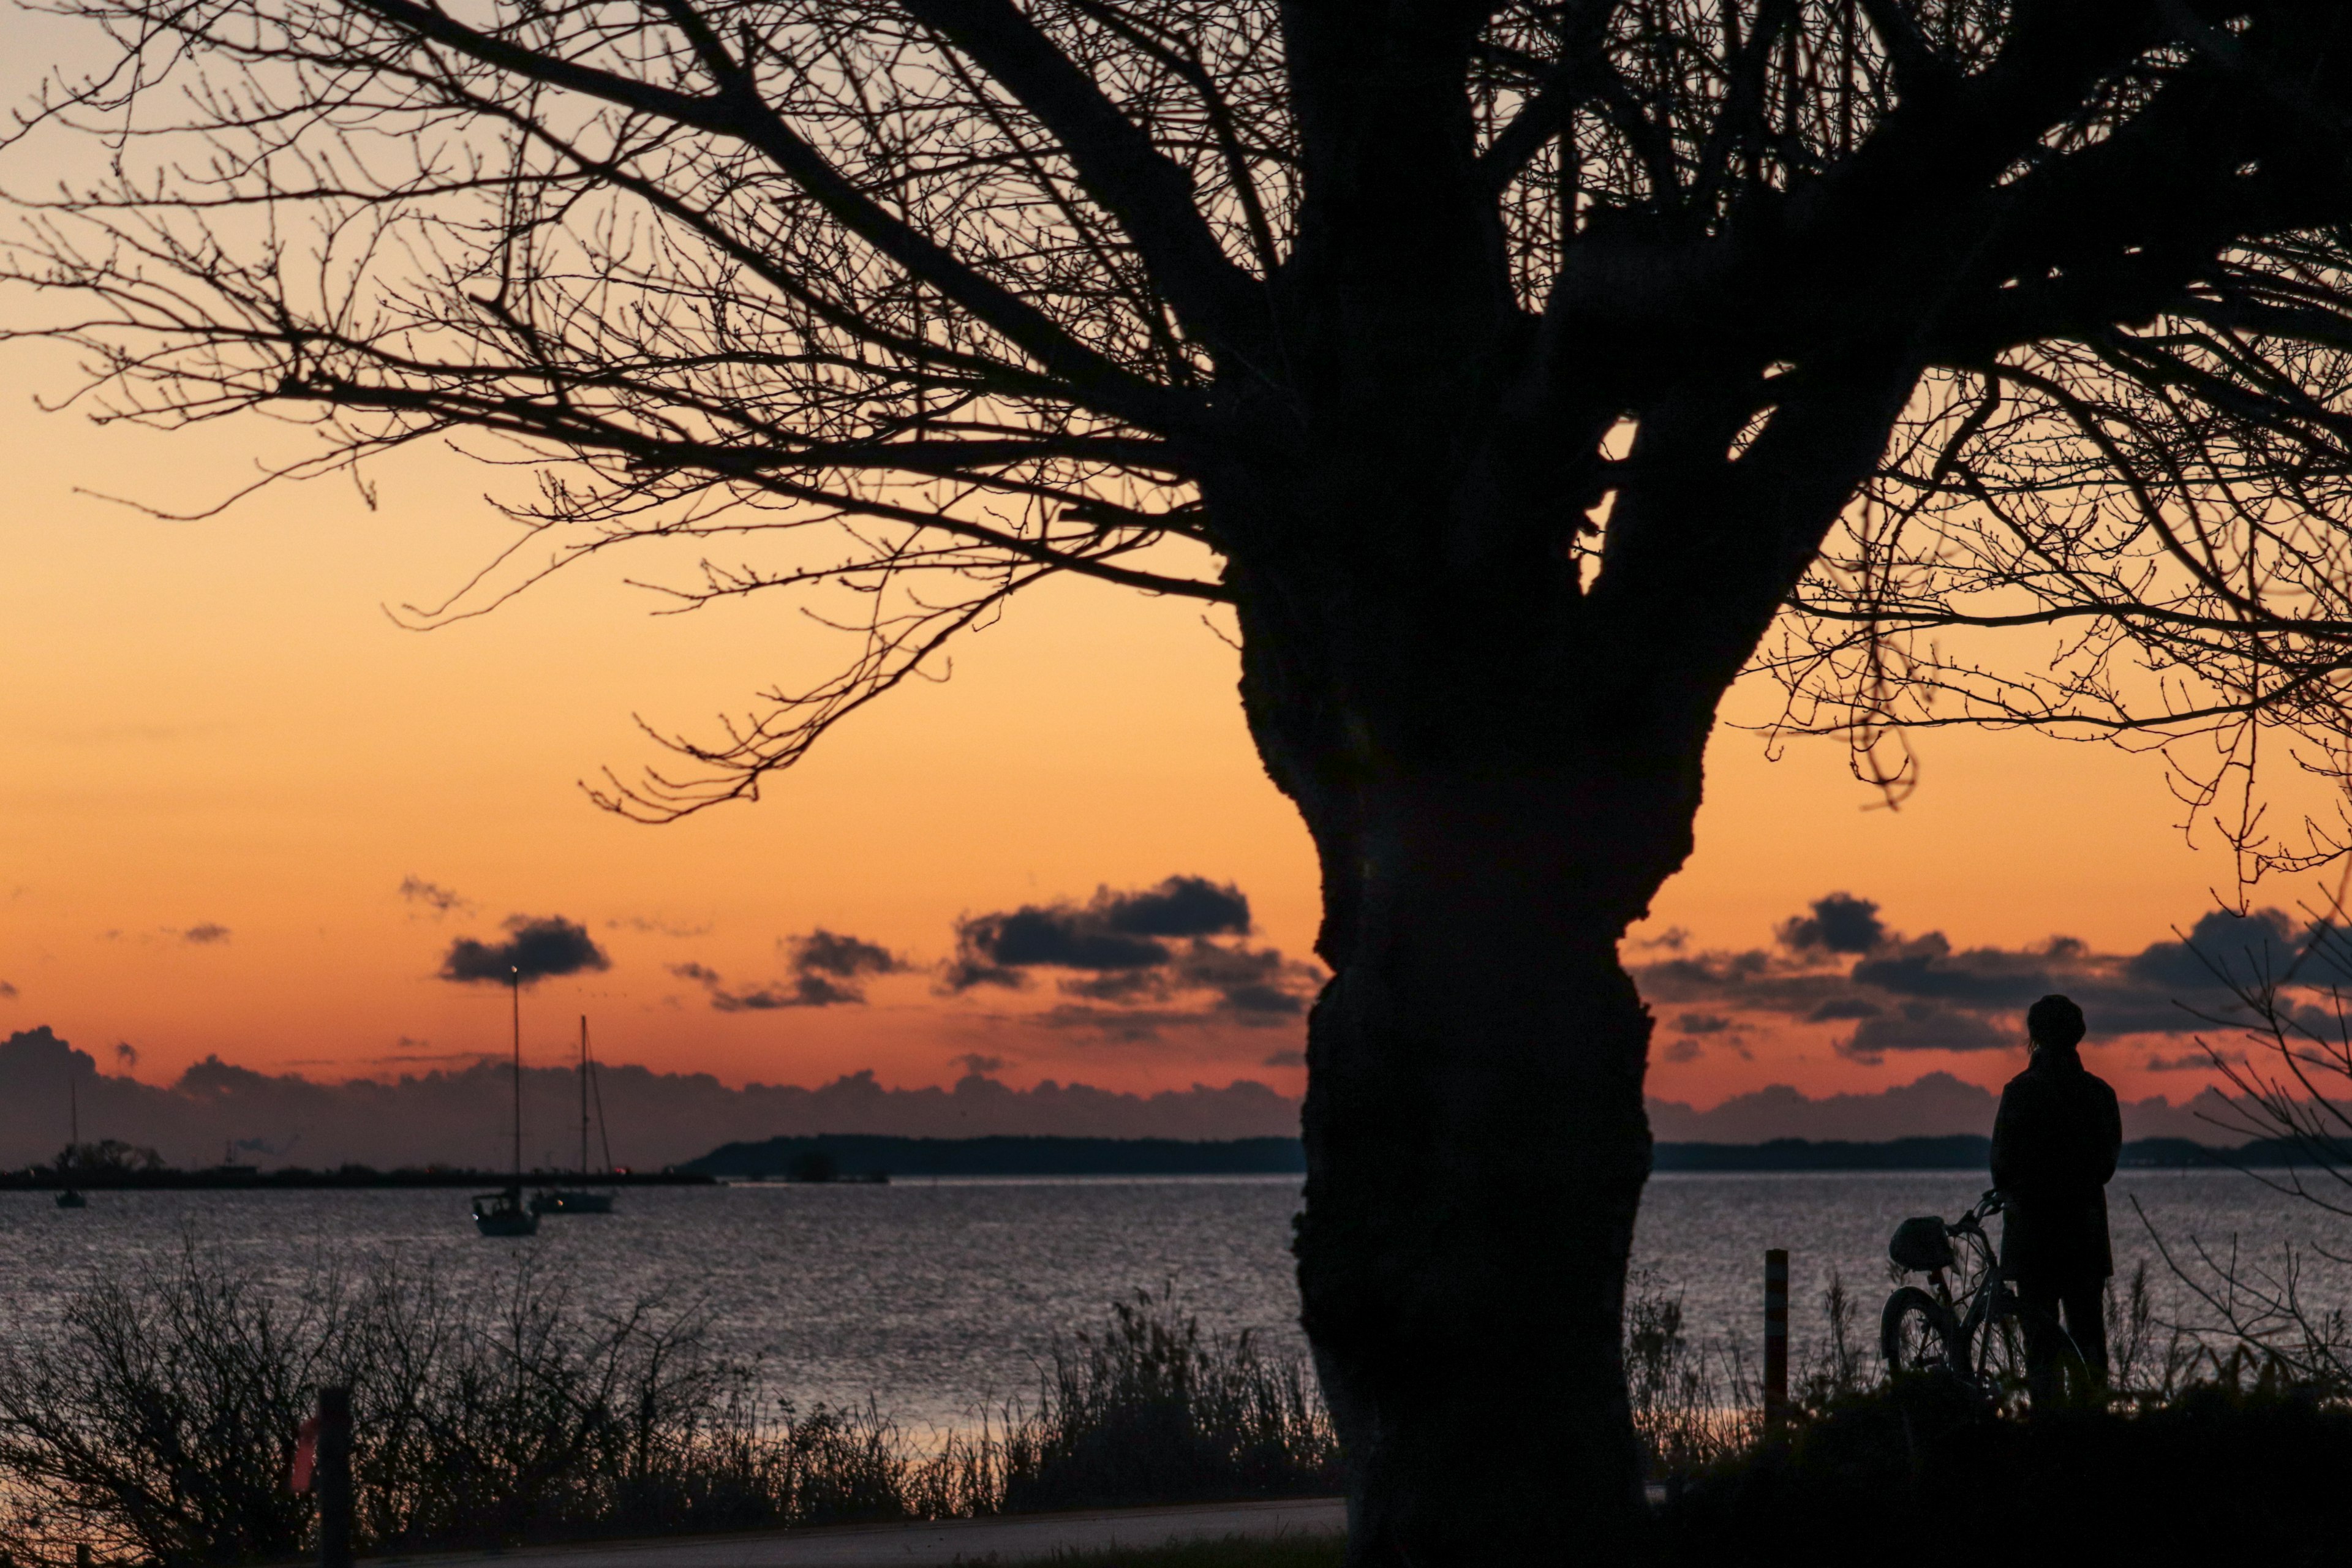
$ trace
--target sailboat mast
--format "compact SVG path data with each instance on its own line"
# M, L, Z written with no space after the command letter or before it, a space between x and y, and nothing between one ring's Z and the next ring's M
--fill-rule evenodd
M520 992L519 967L510 967L510 987L512 997L513 1165L515 1191L520 1192L521 1173L520 1155L521 1135L520 1108L520 1014L519 999Z
M588 1039L586 1016L583 1015L580 1020L581 1030L579 1079L580 1100L580 1168L582 1179L585 1182L588 1173L589 1099L588 1074Z
M68 1072L69 1111L69 1152L79 1146L78 1087L70 1054L68 1059Z
M594 1066L592 1054L589 1058L589 1082L594 1098L596 1122L604 1164L604 1173L609 1177L614 1172L609 1142L609 1129L602 1101L601 1088L601 1077L594 1072ZM584 1040L584 1021L583 1017L583 1044Z

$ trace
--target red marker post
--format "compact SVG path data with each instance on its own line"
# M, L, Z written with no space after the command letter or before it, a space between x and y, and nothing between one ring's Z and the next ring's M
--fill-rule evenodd
M292 1492L312 1492L318 1505L320 1568L351 1568L351 1529L353 1511L350 1457L352 1428L350 1388L341 1386L320 1386L316 1414L301 1423L288 1479Z
M1786 1419L1788 1397L1788 1335L1789 1255L1785 1249L1768 1249L1765 1267L1764 1415L1768 1430L1776 1428Z

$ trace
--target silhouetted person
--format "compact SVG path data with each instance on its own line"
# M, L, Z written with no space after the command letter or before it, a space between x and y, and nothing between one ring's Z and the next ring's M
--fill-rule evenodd
M1990 1156L1993 1184L2008 1198L2001 1247L2002 1269L2031 1310L2026 1315L2029 1382L2038 1405L2053 1397L2057 1343L2046 1326L2061 1316L2095 1379L2104 1385L2108 1369L2103 1310L2105 1283L2113 1271L2105 1189L2116 1168L2121 1142L2119 1110L2113 1088L2084 1068L2076 1050L2086 1026L2079 1006L2063 995L2051 994L2033 1005L2026 1017L2032 1050L2027 1068L2006 1085L1996 1118Z

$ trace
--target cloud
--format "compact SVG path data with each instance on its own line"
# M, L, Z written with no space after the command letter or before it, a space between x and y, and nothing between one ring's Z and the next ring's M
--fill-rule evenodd
M645 916L627 916L606 920L606 929L614 930L626 929L639 933L687 939L708 935L713 928L709 922L692 923Z
M786 946L793 954L795 968L803 973L817 973L849 979L863 976L901 973L909 966L885 947L818 928L803 937L787 939Z
M1129 934L1175 938L1247 934L1253 923L1246 897L1233 884L1217 885L1202 877L1171 876L1153 889L1119 895L1100 889L1091 908L1100 911L1110 930Z
M1916 1002L1862 1021L1852 1037L1836 1047L1840 1053L1874 1065L1886 1051L1927 1050L1975 1051L2012 1047L2018 1043L2015 1034L1996 1027L1977 1015Z
M1253 926L1247 898L1237 887L1194 876L1172 876L1148 889L1122 892L1102 888L1084 906L1066 900L965 917L956 923L957 954L943 969L942 988L953 994L981 987L1025 988L1038 972L1057 972L1056 989L1071 1000L1032 1017L1051 1028L1091 1030L1124 1041L1154 1038L1162 1028L1219 1024L1262 1027L1292 1023L1303 1016L1325 974L1318 964L1286 958L1276 949L1253 947L1244 940Z
M1689 1037L1681 1037L1673 1040L1665 1047L1663 1054L1665 1060L1675 1063L1685 1063L1697 1059L1703 1053L1704 1048L1699 1040Z
M2342 931L2323 922L2301 928L2282 910L2257 910L2242 917L2228 910L2209 911L2191 927L2185 942L2157 942L2128 961L2126 973L2134 980L2184 992L2216 992L2234 984L2253 987L2266 981L2319 986L2352 986L2352 951Z
M1631 966L1636 984L1652 1005L1693 1008L1685 1016L1780 1017L1792 1023L1855 1025L1839 1051L1858 1060L1877 1061L1890 1051L2023 1049L2022 1013L2036 998L2055 992L2072 996L2086 1011L2093 1045L2122 1035L2191 1035L2245 1011L2198 954L2208 955L2242 981L2264 973L2305 987L2352 984L2352 947L2332 931L2302 931L2281 910L2262 910L2247 917L2210 911L2190 927L2187 940L2156 942L2135 953L2103 954L2075 938L2058 936L2016 948L1956 948L1941 931L1908 937L1888 927L1873 901L1843 892L1823 897L1777 928L1774 948L1681 953Z
M1295 1068L1306 1067L1306 1055L1301 1049L1280 1049L1268 1053L1263 1059L1262 1065L1271 1068Z
M744 989L729 989L717 971L693 962L669 965L669 973L704 986L715 1011L738 1012L863 1004L866 996L856 982L864 977L904 973L910 965L886 947L818 927L806 936L785 939L780 943L792 956L793 976Z
M2158 1072L2200 1070L2212 1070L2216 1065L2213 1057L2205 1051L2198 1050L2169 1056L2151 1054L2139 1064L2142 1070ZM2224 1059L2242 1061L2242 1057L2235 1057L2225 1054Z
M437 918L457 911L470 911L476 905L454 890L411 874L404 878L396 892L403 900L430 909Z
M1150 969L1169 963L1175 954L1163 939L1245 935L1252 924L1247 899L1234 884L1215 884L1203 878L1178 874L1150 889L1119 893L1102 887L1084 907L1065 901L964 918L957 922L958 955L946 973L950 990L961 991L979 985L1017 987L1024 983L1024 970L1046 967L1083 970L1103 974Z
M1808 915L1792 918L1781 925L1776 933L1783 945L1796 950L1815 949L1832 953L1867 953L1885 941L1887 933L1878 916L1878 904L1839 891L1814 901Z
M503 942L487 942L472 938L459 938L451 944L439 972L440 977L453 982L506 984L512 978L525 984L542 978L609 969L611 961L583 926L558 915L538 918L517 914L503 922L509 938Z
M1675 1028L1686 1035L1696 1036L1727 1032L1740 1026L1718 1015L1690 1011L1682 1015L1675 1020Z
M1006 1064L1005 1058L971 1052L950 1058L951 1065L962 1067L969 1075L986 1076L1001 1072Z
M213 945L226 943L233 934L228 927L214 922L202 922L179 932L182 942L195 945Z
M0 981L0 999L13 999L20 995L17 987L12 984L5 981Z

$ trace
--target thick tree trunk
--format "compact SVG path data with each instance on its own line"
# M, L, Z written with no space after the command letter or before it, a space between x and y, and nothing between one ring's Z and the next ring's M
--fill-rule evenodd
M1355 793L1362 820L1325 855L1351 853L1358 879L1345 929L1326 931L1339 970L1311 1017L1305 1131L1310 1176L1297 1246L1307 1328L1350 1463L1350 1562L1362 1566L1622 1562L1645 1517L1620 1353L1622 1284L1651 1146L1641 1097L1651 1020L1615 955L1623 925L1686 851L1696 776L1694 758L1686 789L1648 789L1631 801L1622 773L1605 784L1570 773L1431 773L1368 782Z

